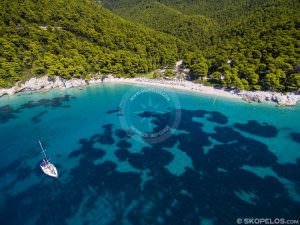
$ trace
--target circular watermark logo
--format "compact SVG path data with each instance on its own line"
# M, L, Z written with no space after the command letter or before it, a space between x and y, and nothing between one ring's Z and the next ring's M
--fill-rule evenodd
M128 132L137 140L141 140L151 144L162 142L172 135L172 130L177 128L181 118L180 104L175 94L171 92L167 92L159 88L144 88L139 90L131 90L125 94L121 101L120 108L121 113L120 120L122 128Z

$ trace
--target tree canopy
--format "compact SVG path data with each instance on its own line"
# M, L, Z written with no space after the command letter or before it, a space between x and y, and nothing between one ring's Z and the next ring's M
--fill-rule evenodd
M256 90L295 91L299 90L300 54L300 3L296 0L241 0L237 1L229 0L195 0L191 1L177 0L116 0L112 1L104 0L103 5L125 18L174 36L190 44L188 51L184 58L184 65L191 70L190 74L193 79L202 79L206 77L212 84L235 88Z
M0 87L12 86L15 82L27 79L32 76L40 76L45 75L54 76L58 75L64 78L78 77L88 79L89 75L97 72L112 73L122 76L129 76L135 73L144 73L161 67L173 65L187 48L187 44L173 37L125 20L111 13L96 2L88 0L42 0L36 1L32 0L16 1L2 0L0 6Z
M16 1L2 0L0 6L0 87L12 86L15 82L24 80L34 76L61 76L65 78L80 77L88 80L91 74L100 72L104 74L112 73L118 76L132 76L162 68L172 68L178 59L183 59L183 66L189 69L192 79L232 88L255 90L300 91L300 10L299 0L195 0L191 1L177 0L105 0L101 1L89 0L30 0Z

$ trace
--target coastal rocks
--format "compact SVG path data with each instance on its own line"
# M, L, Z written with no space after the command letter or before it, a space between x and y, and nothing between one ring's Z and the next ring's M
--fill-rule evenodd
M43 89L41 88L50 89L51 87L51 81L48 77L44 76L45 77L37 78L32 78L29 80L24 83L26 84L22 84L19 91L33 91Z
M14 87L7 89L0 89L0 97L4 95L10 95L8 96L15 94L19 92L31 91L44 90L49 90L53 88L65 88L80 87L85 86L89 84L87 81L80 79L75 79L65 80L59 77L55 77L53 78L46 76L38 78L32 78L24 83L24 84L14 86ZM93 81L96 82L96 80Z
M265 96L263 96L260 94L256 92L251 92L243 91L239 93L236 94L239 96L244 100L247 101L262 102L265 100ZM267 98L269 98L268 96Z
M0 97L6 95L13 95L18 92L19 88L17 87L11 87L13 88L5 89L0 90Z
M107 82L111 82L115 80L115 79L119 79L117 78L115 78L112 74L108 74L107 77L102 81Z
M80 87L82 87L88 85L88 84L85 80L79 79L69 79L71 80L67 80L63 83L65 84L65 88Z
M299 100L300 102L300 95L297 95L293 93L289 93L285 95L281 93L272 92L256 91L242 91L236 94L241 97L243 100L248 101L261 102L273 102L279 104L277 105L286 106L292 106L296 105Z
M291 94L287 95L277 94L276 98L275 99L275 103L276 101L279 105L286 106L292 106L296 105L299 100L300 102L300 97L299 95Z
M103 79L99 78L91 78L88 82L89 85L102 83L103 81Z
M63 79L59 77L54 77L56 78L51 79L52 83L52 88L63 88L65 87L65 83L64 79Z

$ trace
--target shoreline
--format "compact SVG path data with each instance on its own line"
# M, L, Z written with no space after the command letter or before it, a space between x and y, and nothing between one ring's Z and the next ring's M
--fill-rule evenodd
M225 98L238 99L249 102L270 103L274 103L281 106L295 106L300 99L300 94L288 93L285 95L281 93L265 91L249 91L227 90L224 88L219 89L212 87L194 83L190 81L174 79L170 80L162 80L150 79L142 77L132 78L116 78L110 75L106 79L98 78L93 78L88 81L81 79L74 79L66 80L59 77L51 78L46 76L38 78L32 78L23 84L18 84L11 88L7 89L0 89L0 97L7 95L10 96L18 93L40 91L47 91L56 88L65 89L77 87L84 87L93 85L97 85L105 83L120 83L149 85L154 86L167 88L176 90L187 91L195 93Z
M201 86L203 85L193 83L189 81L178 81L162 80L158 80L143 78L112 78L114 79L107 80L102 83L119 83L132 84L150 86L160 87L170 89L178 90L183 91L187 91L193 93L203 94L207 95L233 99L238 99L243 100L238 96L230 92L223 90L207 86Z

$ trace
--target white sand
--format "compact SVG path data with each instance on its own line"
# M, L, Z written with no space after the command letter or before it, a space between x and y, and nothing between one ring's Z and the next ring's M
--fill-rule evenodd
M192 82L183 80L159 80L143 78L109 78L104 80L104 83L108 82L111 83L121 83L136 84L140 84L150 86L148 85L154 86L180 90L209 95L227 98L241 99L241 97L237 95L232 92L226 91L223 89L216 89L212 87L206 86L204 86L200 84L196 84Z

